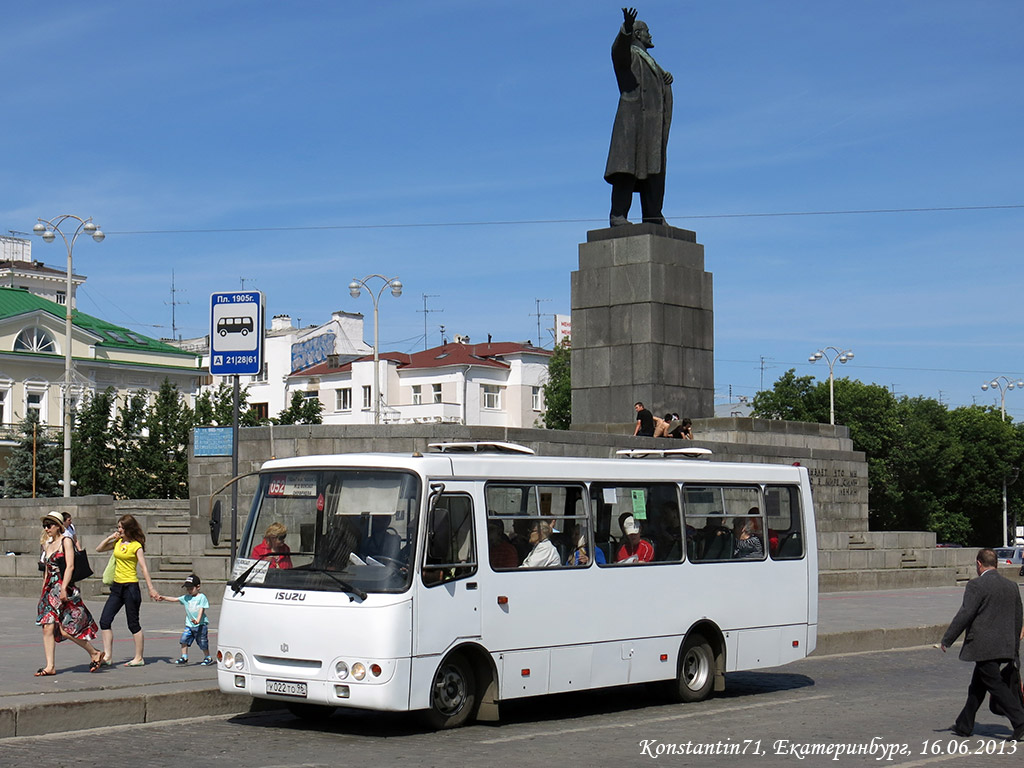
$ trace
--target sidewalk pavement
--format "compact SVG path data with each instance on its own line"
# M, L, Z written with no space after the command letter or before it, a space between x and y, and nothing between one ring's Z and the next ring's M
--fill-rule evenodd
M180 654L179 638L183 628L183 610L178 603L144 603L140 612L145 634L145 666L131 669L120 666L133 657L133 643L122 612L114 622L114 665L90 674L88 654L67 640L56 645L57 676L32 677L44 661L40 629L35 624L36 598L0 598L0 626L5 627L0 640L0 738L50 733L58 722L62 731L221 714L235 714L249 711L253 703L248 697L222 694L216 684L216 667L199 667L203 652L192 646L188 665L179 666L174 663ZM819 601L818 655L880 650L937 643L962 600L963 587L821 594ZM210 648L215 656L219 605L210 607ZM103 603L93 599L86 603L98 620ZM93 644L101 648L99 637Z

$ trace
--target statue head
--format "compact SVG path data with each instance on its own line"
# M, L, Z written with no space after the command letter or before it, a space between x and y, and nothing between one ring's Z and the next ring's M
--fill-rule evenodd
M653 48L654 46L647 24L642 21L638 20L634 23L633 32L634 43L646 49Z

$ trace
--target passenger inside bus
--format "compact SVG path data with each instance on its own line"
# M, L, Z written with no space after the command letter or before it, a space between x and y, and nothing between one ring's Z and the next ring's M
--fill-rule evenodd
M652 544L641 536L641 527L632 515L627 515L622 523L622 527L626 540L617 553L616 562L633 564L641 562L651 562L654 557L654 548Z
M733 533L723 525L724 519L720 517L709 517L703 529L697 532L697 560L726 560L732 558L733 548Z
M285 542L288 528L279 522L273 522L267 529L261 543L255 546L250 554L250 558L257 558L268 561L270 569L288 569L293 567L290 555L290 549Z
M516 550L517 556L517 564L523 562L529 554L532 548L530 540L530 533L531 521L527 519L514 519L512 525L512 533L510 537L510 542Z
M758 508L753 506L748 512L749 517L736 518L733 523L734 546L733 557L739 559L753 558L760 559L764 557L764 548L760 533L760 525Z
M489 560L493 569L513 569L519 566L519 560L516 549L504 534L504 526L503 521L491 518L488 522L488 534Z
M559 566L561 562L557 551L550 540L551 532L551 527L548 522L543 520L532 523L530 527L530 536L529 540L533 548L522 563L521 568L532 568L555 567Z
M588 543L585 531L581 525L577 524L574 528L573 535L575 542L575 547L565 560L565 565L571 567L588 566L591 560ZM593 559L600 564L605 564L606 560L604 552L599 548L595 548Z
M679 511L676 503L670 501L663 504L660 517L661 527L661 533L655 541L655 555L657 561L678 561L682 559L682 537L679 516Z

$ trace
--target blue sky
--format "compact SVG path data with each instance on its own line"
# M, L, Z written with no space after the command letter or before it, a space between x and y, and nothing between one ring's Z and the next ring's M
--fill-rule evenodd
M78 297L81 310L155 336L171 336L171 272L176 276L178 333L187 337L207 333L209 293L242 287L264 291L269 314L287 313L307 324L324 322L335 309L372 313L372 302L348 297L350 279L377 272L403 280L405 294L381 299L382 349L412 351L423 347L423 294L429 294L428 341L439 344L439 325L477 340L537 340L536 311L569 313L569 278L587 230L606 226L610 191L602 176L617 96L608 49L622 19L618 5L592 2L279 2L183 0L176 3L101 2L9 5L0 57L6 104L0 128L0 231L30 231L37 218L69 213L93 217L109 235L101 245L81 239L75 249L75 271L90 278ZM666 0L638 6L653 33L655 58L676 76L665 213L673 225L695 230L715 282L716 395L751 395L790 368L826 379L827 366L807 364L808 354L829 344L856 352L842 373L910 395L935 396L951 406L999 401L979 385L996 375L1023 376L1024 208L833 215L723 217L732 214L1024 205L1024 45L1024 5L1019 0L944 2L940 0L692 3ZM61 245L34 241L34 258L60 266L66 257ZM1024 391L1006 395L1008 413L1024 419Z

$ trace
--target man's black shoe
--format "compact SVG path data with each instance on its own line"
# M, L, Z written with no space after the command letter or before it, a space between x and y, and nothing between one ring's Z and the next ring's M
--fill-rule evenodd
M965 738L971 737L972 733L961 728L955 723L948 729L956 735ZM1016 735L1016 731L1013 733Z
M1024 725L1014 729L1010 740L1015 741L1024 741Z

